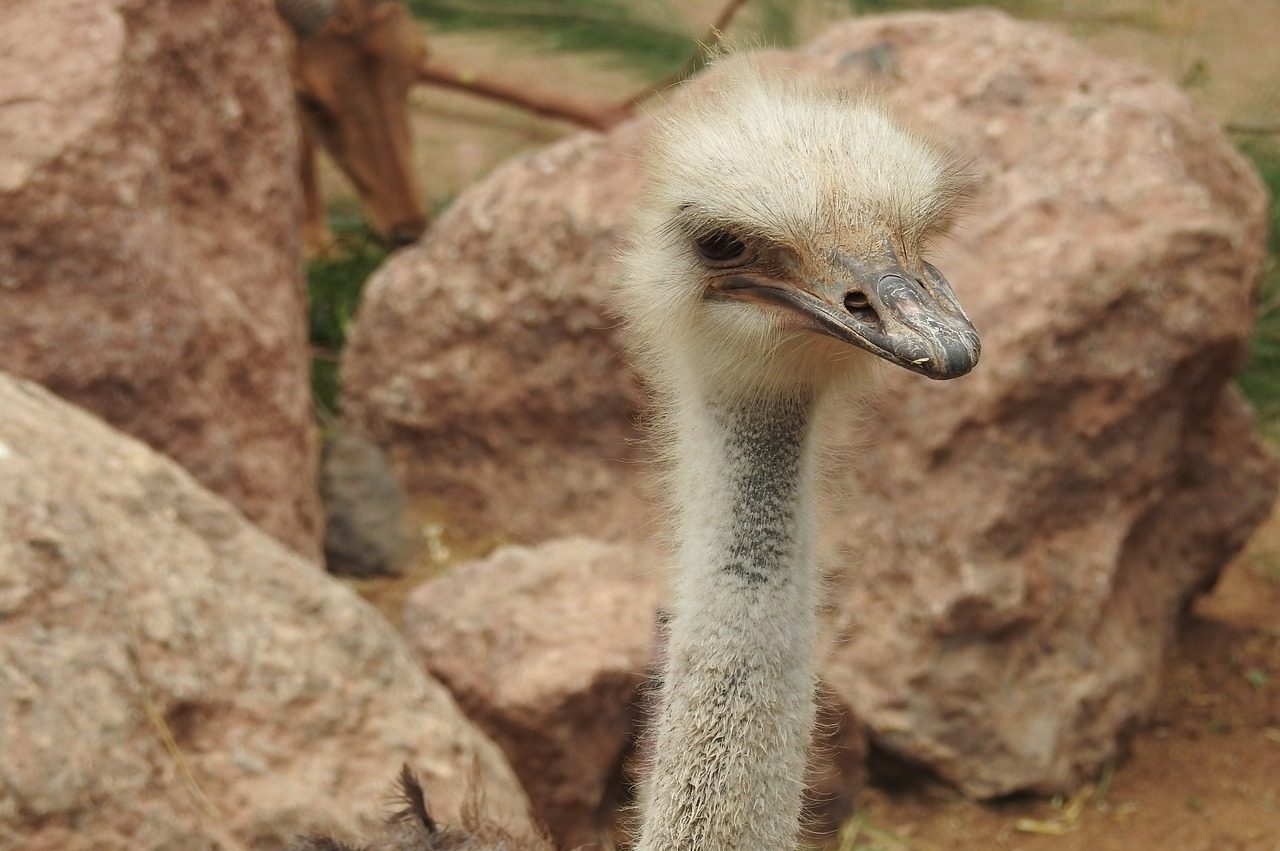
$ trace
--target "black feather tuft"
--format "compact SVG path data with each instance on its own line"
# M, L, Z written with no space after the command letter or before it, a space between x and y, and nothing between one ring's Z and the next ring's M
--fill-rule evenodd
M403 806L390 818L394 822L402 822L417 821L430 834L436 833L437 826L429 812L422 786L407 763L402 766L399 778L399 794L397 802Z

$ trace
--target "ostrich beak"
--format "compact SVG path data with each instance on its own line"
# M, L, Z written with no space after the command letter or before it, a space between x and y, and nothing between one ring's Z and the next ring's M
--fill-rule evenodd
M721 280L715 288L726 297L777 305L800 317L809 328L861 348L902 367L934 379L952 379L972 371L979 358L981 346L976 330L959 304L950 285L937 269L925 263L923 276L913 276L895 262L874 270L857 260L845 258L842 264L852 275L830 282L806 281L807 286L746 275L734 275Z

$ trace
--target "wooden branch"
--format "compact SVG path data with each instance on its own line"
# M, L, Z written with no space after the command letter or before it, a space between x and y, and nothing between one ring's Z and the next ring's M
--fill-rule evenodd
M701 69L718 46L723 42L725 31L739 11L746 5L747 0L728 0L699 43L698 50L676 71L661 81L634 94L625 100L618 108L629 114L640 104L658 94L678 84Z
M617 108L588 106L558 97L529 92L504 83L485 79L434 63L427 59L418 69L421 82L461 92L518 108L533 114L562 121L590 129L605 130L627 117L626 113L619 112Z
M505 83L485 79L426 60L418 67L418 78L420 82L468 94L520 109L533 114L596 130L604 131L632 116L637 106L657 94L677 84L701 69L711 54L723 40L725 30L749 0L728 0L700 42L698 50L676 71L658 83L644 88L616 105L603 107L587 105L555 96L530 92Z
M1232 133L1248 135L1280 135L1280 124L1276 125L1252 125L1232 123L1228 123L1224 125L1227 132Z

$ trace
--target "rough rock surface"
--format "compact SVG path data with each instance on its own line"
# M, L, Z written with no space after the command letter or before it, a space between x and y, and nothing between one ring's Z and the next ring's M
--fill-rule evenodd
M605 790L620 764L634 726L633 714L641 686L647 679L657 620L659 584L652 575L654 560L634 547L574 538L549 542L537 548L503 547L482 561L468 563L415 589L405 605L404 629L411 648L429 673L447 685L467 714L503 748L526 788L535 811L563 849L596 844L608 814L601 811Z
M627 766L655 690L647 685L660 665L661 632L658 615L662 593L662 558L650 549L569 537L533 547L507 546L480 561L468 563L415 589L405 606L404 629L411 647L429 673L446 683L466 712L503 748L527 790L535 812L562 848L596 847L617 814L611 811L619 786L633 783L634 762ZM865 778L865 737L839 698L828 691L821 702L819 743L815 749L809 804L814 830L829 834L852 810L852 796Z
M995 796L1021 789L1056 790L1081 782L1115 753L1117 738L1150 708L1179 610L1217 574L1266 514L1275 494L1276 472L1229 380L1244 358L1263 249L1265 197L1255 174L1209 117L1199 114L1179 90L1139 68L1102 59L1057 32L987 11L952 16L914 15L851 22L833 29L806 51L833 74L878 46L895 58L884 88L891 103L957 143L971 158L981 183L971 213L937 254L983 337L983 362L971 378L942 385L892 373L879 409L863 423L846 420L847 442L859 428L872 436L856 475L839 483L855 495L827 528L840 570L833 653L824 668L828 682L889 747L925 763L975 796Z
M526 543L584 530L599 538L615 537L633 526L642 503L616 499L622 482L632 480L638 453L632 419L641 397L621 358L617 318L606 308L619 239L640 182L630 161L641 129L631 124L609 138L586 134L508 164L455 201L421 244L397 253L369 282L342 361L343 411L351 424L386 447L410 495L428 495L447 503L454 521ZM584 514L594 518L589 530L579 524Z
M869 412L833 419L832 501L824 522L826 565L833 573L832 649L823 669L827 681L884 744L979 796L1071 786L1095 771L1149 707L1178 611L1236 552L1274 498L1275 470L1229 380L1243 359L1262 254L1265 199L1259 181L1221 132L1172 85L1139 68L1100 58L1053 30L977 11L868 18L842 25L786 60L860 87L872 80L891 104L968 156L979 181L970 212L933 258L953 282L983 337L983 361L972 376L945 385L886 369L883 397ZM620 368L606 302L619 223L638 186L631 160L641 131L633 124L605 137L582 135L505 167L457 201L435 235L391 263L369 289L346 367L357 419L391 450L415 487L436 486L445 500L461 493L445 459L458 446L475 455L467 499L502 509L488 515L501 530L530 529L549 516L580 530L610 529L621 518L637 538L653 529L634 495L635 468L609 463L630 438L636 382ZM557 377L530 390L530 372ZM583 446L598 454L594 469L582 463ZM463 379L473 367L483 378L470 388Z
M364 577L383 575L398 575L403 572L406 544L401 529L404 506L403 491L383 451L369 440L345 430L340 430L326 441L322 452L321 473L321 492L325 516L324 554L326 567L332 573Z
M393 777L404 761L418 769L439 817L455 824L473 777L482 785L491 814L511 825L527 827L527 802L501 752L465 719L442 685L424 676L390 626L366 603L249 523L226 502L204 490L176 464L30 383L0 374L0 644L0 847L17 851L280 848L301 830L350 830L379 817Z
M308 557L318 557L320 536L316 448L310 408L303 288L299 265L294 110L283 40L270 3L248 0L215 3L133 0L5 0L0 49L0 368L35 380L179 461L207 486L235 503L251 519Z

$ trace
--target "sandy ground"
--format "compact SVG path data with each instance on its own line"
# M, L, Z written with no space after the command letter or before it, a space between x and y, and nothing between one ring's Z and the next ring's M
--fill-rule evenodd
M844 851L982 851L1012 849L1034 851L1118 851L1131 848L1188 851L1280 851L1280 515L1274 515L1245 554L1227 570L1217 588L1197 602L1166 665L1164 688L1149 724L1134 733L1123 756L1080 793L1067 800L1022 799L979 805L930 780L884 772L860 798L860 812L836 844ZM1106 53L1142 63L1179 82L1215 118L1233 126L1280 125L1280 0L1086 0L1076 3L1010 3L1026 16L1049 20ZM414 97L417 163L432 204L439 206L508 157L552 142L573 129L455 94L423 89ZM500 39L453 36L433 40L436 56L460 68L594 103L613 103L644 83L635 75L580 58L523 53ZM462 557L483 553L493 542L459 541L426 510L418 512L423 555L407 579L366 583L360 589L396 621L405 592L420 580ZM331 167L324 176L335 209L351 208L351 190ZM692 31L699 31L720 3L701 0L682 6ZM828 13L811 6L804 29L815 33ZM732 31L739 37L751 28L749 19Z

